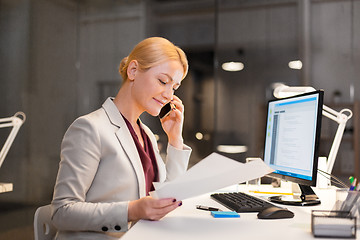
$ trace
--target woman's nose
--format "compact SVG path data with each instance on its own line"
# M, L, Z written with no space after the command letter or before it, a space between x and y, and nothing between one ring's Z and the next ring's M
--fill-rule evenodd
M166 88L163 92L163 97L169 100L171 100L173 97L173 89L171 88Z

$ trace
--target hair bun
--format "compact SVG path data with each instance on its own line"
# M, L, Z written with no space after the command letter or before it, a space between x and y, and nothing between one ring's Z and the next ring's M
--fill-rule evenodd
M119 67L119 71L120 75L124 70L124 66L125 68L128 58L129 57L124 57L120 63Z

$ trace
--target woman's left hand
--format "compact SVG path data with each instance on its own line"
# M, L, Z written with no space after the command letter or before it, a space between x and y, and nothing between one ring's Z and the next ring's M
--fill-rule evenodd
M183 148L183 139L182 135L184 116L184 106L181 101L178 97L174 95L172 101L171 99L171 104L174 106L170 113L165 118L161 119L162 127L167 135L168 136L168 140L171 145L176 148L181 149Z

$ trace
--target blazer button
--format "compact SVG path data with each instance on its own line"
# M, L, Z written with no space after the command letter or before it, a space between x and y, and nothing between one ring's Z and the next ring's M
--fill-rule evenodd
M116 229L114 230L120 231L121 229L122 228L118 225L117 224L114 228Z
M104 231L104 232L108 231L108 227L104 226L102 227L102 231Z

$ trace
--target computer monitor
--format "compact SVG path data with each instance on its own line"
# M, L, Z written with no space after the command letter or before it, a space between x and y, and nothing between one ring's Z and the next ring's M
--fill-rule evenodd
M278 203L294 205L312 205L319 204L320 201L310 186L316 186L317 168L318 163L319 141L321 129L322 110L323 102L323 90L312 92L281 99L269 100L268 105L265 143L264 162L276 171L268 175L299 184L301 195L290 198L289 195L271 197L270 200Z

